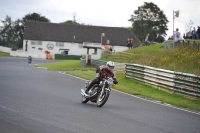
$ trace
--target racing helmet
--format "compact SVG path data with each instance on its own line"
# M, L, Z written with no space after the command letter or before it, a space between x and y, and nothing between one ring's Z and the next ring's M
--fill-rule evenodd
M114 62L110 61L109 60L106 64L107 69L111 71L113 70L115 66Z

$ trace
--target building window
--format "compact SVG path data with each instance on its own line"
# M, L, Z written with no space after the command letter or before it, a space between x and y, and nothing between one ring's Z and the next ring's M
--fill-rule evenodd
M31 45L40 45L41 46L42 45L42 41L31 41Z
M31 45L36 45L36 41L31 41Z
M42 41L37 41L37 45L42 45Z
M56 46L59 47L64 47L64 43L62 42L56 42Z

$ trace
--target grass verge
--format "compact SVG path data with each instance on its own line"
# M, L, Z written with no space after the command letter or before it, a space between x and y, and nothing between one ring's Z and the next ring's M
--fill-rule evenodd
M44 67L48 69L48 70L52 70L67 71L73 71L80 70L82 71L95 70L95 68L89 67L81 67L80 65L80 61L78 60L63 60L55 63L45 64L40 64L36 66L39 67Z
M105 55L100 59L103 60L111 60L117 62L122 62L136 64L144 65L173 71L177 72L181 72L194 74L200 76L200 52L196 50L190 49L192 50L185 48L187 47L178 48L167 50L165 50L164 44L157 44L155 45L145 46L127 50L128 51L124 51L124 54L117 53L113 55ZM126 55L125 52L126 53L130 54L128 56L124 56Z
M10 57L10 53L8 53L0 51L0 57Z

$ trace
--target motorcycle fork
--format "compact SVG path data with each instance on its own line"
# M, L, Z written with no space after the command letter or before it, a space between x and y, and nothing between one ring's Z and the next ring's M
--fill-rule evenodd
M104 83L99 97L101 98L104 92L105 88L105 81Z

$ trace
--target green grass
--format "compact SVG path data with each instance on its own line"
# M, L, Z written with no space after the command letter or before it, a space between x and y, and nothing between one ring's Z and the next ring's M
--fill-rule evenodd
M53 70L68 71L82 70L81 71L95 70L95 68L89 67L81 67L80 65L80 61L78 60L63 60L65 61L60 61L55 63L47 64L41 64L36 66L39 67L44 67L48 69L49 70Z
M185 48L180 48L168 50L165 50L164 45L165 44L157 44L155 45L145 46L132 49L125 51L124 56L126 52L133 55L123 57L123 55L118 53L115 55L106 55L101 58L103 60L111 60L117 62L122 62L135 64L139 64L153 67L158 68L179 72L189 73L197 75L200 75L200 52L192 50L188 50Z
M10 57L10 53L2 52L0 50L0 57Z

